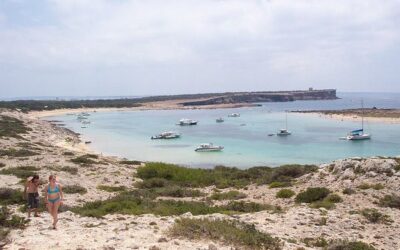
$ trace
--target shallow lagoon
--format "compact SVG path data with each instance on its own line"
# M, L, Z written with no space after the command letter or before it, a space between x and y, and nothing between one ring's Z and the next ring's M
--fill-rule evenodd
M313 164L328 162L337 159L349 157L384 156L391 156L400 155L400 124L366 123L364 128L373 135L372 140L355 142L338 139L349 131L360 127L362 122L341 121L323 118L317 115L289 113L288 118L288 128L293 134L287 137L267 136L285 126L285 115L284 110L323 108L328 109L357 107L359 102L349 98L334 101L308 101L285 103L267 103L259 107L235 109L195 110L157 110L147 111L101 112L91 113L90 119L91 123L87 128L82 128L75 116L69 115L47 118L60 120L64 122L68 128L82 134L83 139L92 141L91 148L104 154L121 156L131 159L149 161L161 161L201 167L210 167L220 164L231 166L246 167L266 165L273 166L292 163ZM223 152L200 153L193 151L199 143L209 142L226 147ZM151 136L167 130L173 130L182 133L181 139L167 140L150 140ZM195 126L176 126L180 118L189 118L198 120L199 124ZM242 115L236 118L226 117L232 112L237 112ZM214 120L219 117L223 117L226 122L218 123Z

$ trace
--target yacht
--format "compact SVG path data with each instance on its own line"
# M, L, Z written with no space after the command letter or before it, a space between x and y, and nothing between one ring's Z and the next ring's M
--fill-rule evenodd
M238 113L231 113L233 114L229 114L228 117L240 117L240 114Z
M197 125L198 121L190 119L189 119L184 118L180 120L178 124L179 125L183 126L188 125Z
M278 133L276 134L279 136L284 136L291 135L291 132L286 129L280 129Z
M164 132L158 135L152 136L151 139L172 139L179 138L181 135L178 133L171 131L166 131L168 132Z
M199 144L201 145L194 150L197 152L216 152L221 151L225 148L222 146L216 146L212 144L214 143L202 143L204 144Z
M216 121L217 123L221 123L225 121L224 120L221 116L220 118L217 118Z
M277 134L279 136L286 136L291 135L291 133L287 128L287 112L286 112L285 127L284 129L280 129Z
M364 132L364 110L363 99L361 103L362 108L362 112L361 119L362 126L361 129L354 130L348 133L347 137L345 138L348 140L366 140L371 139L371 134L365 133Z

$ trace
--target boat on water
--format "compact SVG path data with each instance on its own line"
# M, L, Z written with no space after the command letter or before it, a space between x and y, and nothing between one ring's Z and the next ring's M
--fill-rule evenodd
M217 123L221 123L225 121L224 120L221 116L220 118L217 118L216 121Z
M198 121L190 119L189 119L184 118L180 120L178 124L179 125L183 126L190 125L197 125Z
M170 131L166 131L168 132L163 132L157 135L151 137L151 139L173 139L178 138L182 135L176 132Z
M287 113L286 111L285 122L285 128L279 130L277 134L279 136L286 136L291 135L291 132L286 128L288 127L287 124Z
M363 99L361 102L362 110L361 121L361 125L362 123L361 129L357 129L349 132L346 138L348 140L366 140L371 139L371 134L365 133L364 132L364 110Z
M81 121L82 124L90 124L92 122L85 120Z
M201 145L194 150L197 152L216 152L221 151L225 148L222 146L217 146L212 144L214 143L201 143L203 144L199 144Z
M85 144L89 144L93 142L90 141L85 141Z
M231 113L233 114L229 114L228 117L240 117L240 114L238 113Z

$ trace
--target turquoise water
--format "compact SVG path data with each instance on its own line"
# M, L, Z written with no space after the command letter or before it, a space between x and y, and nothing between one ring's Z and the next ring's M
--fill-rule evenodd
M221 164L230 166L247 167L265 165L273 166L292 163L320 163L329 162L335 159L358 156L389 156L400 155L400 124L366 123L364 128L373 136L372 140L355 142L337 139L343 136L349 131L360 127L360 122L340 121L322 118L317 115L289 113L288 118L288 128L293 134L287 137L267 136L285 126L285 109L340 108L356 107L360 104L357 100L345 97L341 100L329 101L314 101L283 103L266 103L261 107L234 109L196 110L129 111L123 112L93 112L89 118L92 123L86 128L82 128L75 116L68 115L47 118L53 120L61 120L67 127L81 134L83 139L92 141L91 148L107 155L115 155L131 159L149 161L160 161L200 167L209 167ZM211 142L225 147L224 152L199 153L194 151L199 143ZM182 138L173 140L150 140L151 136L167 130L172 130L182 133ZM187 126L183 127L175 125L180 118L189 118L199 120L198 126ZM237 111L242 116L235 118L230 118L226 115ZM215 123L217 117L224 117L225 123ZM381 107L384 105L375 101L372 105ZM390 104L396 106L396 96Z

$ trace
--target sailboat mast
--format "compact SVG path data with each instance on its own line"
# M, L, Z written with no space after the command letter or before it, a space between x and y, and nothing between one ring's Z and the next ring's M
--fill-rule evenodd
M362 130L364 127L364 108L363 99L361 100L362 112Z

